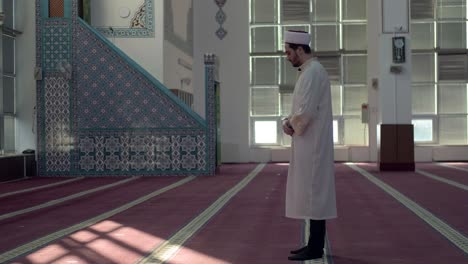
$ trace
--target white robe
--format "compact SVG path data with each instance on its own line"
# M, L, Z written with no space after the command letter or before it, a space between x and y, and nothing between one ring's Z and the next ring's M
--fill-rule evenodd
M319 220L337 218L334 169L333 124L331 93L330 84L327 72L315 58L307 61L301 67L294 91L290 119L294 116L301 116L300 120L305 120L306 124L304 132L300 135L293 134L292 138L290 163L287 180L286 201L286 216L291 218Z

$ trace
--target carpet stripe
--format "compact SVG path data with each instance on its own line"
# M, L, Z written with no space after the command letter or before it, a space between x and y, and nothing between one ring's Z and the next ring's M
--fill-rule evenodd
M468 191L468 186L451 180L447 179L425 171L417 169L416 172L437 181L443 182L452 186Z
M3 194L0 194L0 198L2 198L14 195L28 192L35 191L43 189L57 186L72 182L80 180L84 178L85 177L78 177L76 178L75 178L67 180L49 184L36 187L34 187L22 190L11 192Z
M149 194L141 197L135 200L117 208L87 220L80 223L58 231L46 236L40 238L28 243L6 252L0 255L0 263L4 263L17 257L37 249L44 246L53 241L64 237L73 233L79 230L90 226L124 211L127 210L152 198L175 188L184 184L191 181L197 177L194 176L190 176L168 186L164 187Z
M84 196L93 193L114 187L119 185L124 184L137 179L139 177L131 177L131 178L123 180L110 184L102 186L96 188L81 192L61 198L52 200L48 202L35 206L16 211L9 213L0 215L0 221L3 220L14 217L19 215L29 213L38 210L53 206L64 202Z
M456 230L440 219L427 210L423 208L416 203L387 184L377 178L367 171L357 166L352 163L345 164L350 167L354 170L358 172L380 188L389 194L394 198L405 206L423 220L447 239L460 249L466 254L468 253L468 238L461 233Z
M458 170L466 172L468 172L468 169L455 166L442 163L434 163L440 166L449 168Z
M17 182L30 179L30 177L22 177L24 178L15 179L7 181L4 181L0 182L0 184L4 184L9 183Z
M326 233L325 239L324 258L304 261L304 264L331 264L333 263L331 251L331 246L329 242L328 236ZM304 245L307 245L309 238L310 233L309 231L310 227L310 223L309 220L305 220L304 223L304 241Z
M260 164L241 181L220 197L206 209L189 223L181 229L175 234L159 246L153 249L149 255L141 259L137 263L163 263L170 259L181 247L187 240L191 237L215 215L219 211L261 171L267 164Z

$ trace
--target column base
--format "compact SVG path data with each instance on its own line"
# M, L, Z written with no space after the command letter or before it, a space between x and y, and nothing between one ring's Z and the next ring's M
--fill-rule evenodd
M415 163L382 163L382 161L379 165L380 172L381 171L414 171L415 169Z
M380 128L380 144L379 167L381 171L415 171L414 152L413 124L382 124Z

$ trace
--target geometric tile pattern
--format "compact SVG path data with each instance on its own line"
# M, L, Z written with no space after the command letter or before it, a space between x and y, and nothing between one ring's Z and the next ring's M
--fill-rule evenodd
M204 131L200 131L199 135L170 135L164 134L158 135L154 133L133 134L115 133L92 133L78 137L78 150L77 163L83 174L101 172L110 172L115 175L122 174L137 173L142 175L149 174L172 175L185 174L190 171L193 174L206 173L206 140Z
M36 67L40 67L42 63L42 45L43 47L42 38L42 24L43 20L41 16L41 0L35 0L35 6L36 26ZM39 105L36 106L39 107Z
M216 147L219 139L218 136L218 127L217 118L218 114L216 108L217 110L216 99L216 89L219 89L217 79L217 71L216 56L213 54L205 54L204 59L206 80L205 81L206 101L206 105L207 113L206 111L207 133L207 141L208 143L207 148L207 153L208 171L215 171L217 164L217 149Z
M97 30L102 34L107 37L118 38L151 38L155 36L154 19L154 7L153 0L144 0L144 4L139 9L136 13L129 26L129 28L119 27L112 27L112 30L109 26L103 27L96 27Z
M45 94L44 98L45 104L45 145L47 165L47 171L66 172L70 171L70 150L71 144L70 131L69 90L70 88L69 83L64 77L46 77L44 81L44 88Z
M44 176L64 175L69 176L78 176L145 175L149 176L174 175L211 175L215 174L216 140L214 65L207 66L207 89L206 93L207 107L206 122L173 95L168 89L132 62L97 32L77 18L77 0L72 0L72 18L42 18L40 12L36 12L37 20L37 57L43 70L43 79L37 81L38 129L38 159L39 175ZM72 72L71 76L64 76L55 65L70 62ZM42 0L36 0L37 9L41 9Z
M44 22L42 30L42 36L44 40L43 45L44 66L46 70L51 71L57 71L57 65L62 62L70 62L70 23L68 20L60 19L49 19Z
M42 122L44 114L43 101L44 103L43 94L43 81L37 79L36 84L36 104L37 126L36 133L37 147L36 151L38 154L38 164L39 170L43 170L40 154L45 153L43 148L44 144L43 142L45 137L44 135ZM41 11L41 0L35 0L35 6L36 32L35 36L36 50L36 57L35 61L36 65L36 69L40 70L42 74L44 68L42 68L44 62L42 54L43 53L42 49L43 45L42 40L42 30L43 21Z
M170 128L183 127L188 128L199 127L197 121L188 113L135 69L129 66L123 58L115 55L115 51L105 44L92 32L78 24L74 42L75 46L74 62L77 76L82 76L75 81L74 93L76 104L73 111L75 126L86 129L122 129L127 127L136 128Z

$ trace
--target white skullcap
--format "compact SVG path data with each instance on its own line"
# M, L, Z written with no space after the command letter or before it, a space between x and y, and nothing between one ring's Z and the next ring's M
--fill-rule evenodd
M284 42L288 43L305 45L309 45L311 38L309 34L305 32L286 31L284 37Z

